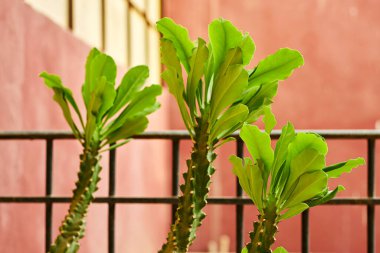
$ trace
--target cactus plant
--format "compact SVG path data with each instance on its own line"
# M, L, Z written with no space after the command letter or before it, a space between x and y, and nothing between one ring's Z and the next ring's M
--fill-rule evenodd
M252 70L244 69L250 62L255 50L255 45L250 35L242 33L227 20L219 19L213 21L209 26L209 44L201 38L194 42L191 41L187 30L167 17L157 21L157 28L162 35L161 44L161 51L162 63L166 66L166 70L162 73L162 77L166 82L170 92L176 99L185 125L190 134L193 144L191 157L187 162L187 172L183 174L184 182L180 187L182 194L179 198L175 221L172 225L165 244L161 248L160 252L186 252L196 237L196 231L206 216L202 210L206 204L212 174L214 173L213 162L216 158L215 149L222 144L231 139L230 135L241 127L244 122L251 123L256 121L260 116L264 115L263 120L269 132L274 125L275 120L271 110L272 99L276 94L279 81L287 78L293 70L303 64L303 59L298 51L285 48L280 50L264 59ZM183 68L188 76L184 81Z
M244 125L239 135L245 143L251 156L243 159L231 155L230 160L233 166L233 172L239 179L240 185L254 203L259 212L258 221L253 224L254 230L250 234L250 241L242 252L249 253L271 253L271 246L275 240L275 235L278 230L278 223L296 215L311 207L322 204L330 200L340 191L345 189L341 185L330 191L328 185L328 179L336 178L358 166L364 164L364 160L360 158L353 159L326 167L327 142L320 136L313 133L296 133L292 124L288 123L283 129L274 151L271 147L271 139L268 133L260 131L256 126ZM287 252L282 247L275 252Z
M54 99L60 106L65 118L73 133L83 147L83 152L80 156L80 168L78 174L78 178L68 212L59 228L60 233L50 248L49 253L73 253L79 250L79 240L85 235L85 220L88 208L93 199L93 195L97 188L97 184L100 179L99 174L102 168L100 164L101 153L107 150L113 149L126 143L131 140L132 136L144 131L148 123L147 115L159 108L156 98L161 92L161 88L158 84L141 89L149 74L147 66L138 66L130 69L124 76L119 86L115 89L116 65L112 58L94 48L90 52L87 59L85 79L82 89L82 95L87 112L84 120L70 90L62 84L61 79L57 76L44 72L40 75L44 80L46 85L54 91ZM79 126L73 118L72 112L75 112Z

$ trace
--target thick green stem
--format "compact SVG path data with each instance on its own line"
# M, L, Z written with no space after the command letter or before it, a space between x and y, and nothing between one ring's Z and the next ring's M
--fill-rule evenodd
M194 143L191 155L191 159L187 161L188 170L184 175L185 183L179 187L184 195L179 197L178 207L176 213L176 221L172 226L167 238L167 241L159 252L164 253L178 253L187 252L189 247L195 238L195 234L198 227L202 225L202 221L205 217L205 214L202 210L206 204L211 180L211 176L214 172L212 164L216 157L215 153L213 151L213 147L209 145L209 135L207 131L208 127L208 121L201 118L197 118L198 125L195 129L195 134Z
M272 252L271 246L275 241L275 235L278 230L278 213L276 205L274 200L268 200L266 209L264 207L264 213L258 216L259 219L260 220L254 223L254 231L250 233L251 243L247 244L247 248L249 253L268 253Z
M98 149L97 147L90 150L85 149L80 157L80 170L78 174L78 180L76 183L76 188L73 192L73 197L67 214L60 228L59 227L60 232L55 241L51 246L49 252L52 253L74 253L78 251L79 247L79 240L84 236L85 228L85 220L89 204L90 204L93 199L93 195L97 188L97 184L100 180L99 175L101 168L99 162L101 157L98 153Z

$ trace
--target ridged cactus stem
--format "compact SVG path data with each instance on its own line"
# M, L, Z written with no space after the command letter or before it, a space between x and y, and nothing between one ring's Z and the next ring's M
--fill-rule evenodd
M183 175L185 182L180 188L183 194L179 198L178 207L176 213L176 220L171 229L167 238L167 242L160 251L162 253L178 253L187 252L189 247L195 238L196 229L201 225L205 215L202 211L207 202L207 198L209 190L209 186L211 181L211 176L214 172L212 164L216 157L215 153L213 151L213 147L209 145L208 122L201 118L197 118L197 127L195 127L195 137L190 160L187 160L188 171Z
M251 241L247 246L248 252L251 253L272 253L271 246L275 241L275 235L278 231L278 220L279 214L274 200L269 199L266 208L264 208L264 212L258 216L259 220L260 221L254 222L254 231L250 233L250 237Z
M93 199L93 195L97 189L97 184L100 180L99 175L101 168L99 162L101 157L98 152L98 146L90 149L84 149L83 154L80 155L80 170L78 174L78 180L76 183L76 188L73 192L73 196L69 210L60 228L60 234L50 248L49 253L74 253L78 251L79 247L79 240L84 236L85 228L85 220L88 208Z

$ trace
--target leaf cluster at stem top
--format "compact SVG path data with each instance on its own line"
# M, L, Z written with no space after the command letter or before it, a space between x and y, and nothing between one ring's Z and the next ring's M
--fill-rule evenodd
M147 115L158 109L159 107L156 97L161 94L161 86L157 85L153 85L143 88L143 85L149 75L148 67L142 65L131 68L123 77L119 86L115 88L116 70L116 65L113 59L95 48L93 48L88 55L85 67L85 79L82 89L82 96L87 112L83 117L72 95L71 90L64 86L59 76L44 72L40 75L44 80L46 85L54 91L54 100L59 104L67 122L75 136L82 144L86 149L97 148L101 148L109 144L113 145L111 148L125 144L132 136L144 131L148 123ZM77 116L77 120L73 119L73 114ZM120 139L125 141L117 143Z
M193 138L196 118L202 116L203 119L207 119L209 124L210 143L214 144L240 128L244 122L251 123L263 115L267 131L271 130L275 124L275 119L271 111L271 102L277 91L278 81L286 79L295 69L303 64L303 58L298 51L285 48L279 50L274 54L267 57L251 70L245 69L252 59L255 49L255 45L251 37L246 33L242 33L229 21L222 19L217 19L209 24L209 43L200 37L194 42L190 40L188 31L167 17L157 21L157 29L162 34L161 45L161 54L162 62L166 68L162 75L177 102L186 127Z

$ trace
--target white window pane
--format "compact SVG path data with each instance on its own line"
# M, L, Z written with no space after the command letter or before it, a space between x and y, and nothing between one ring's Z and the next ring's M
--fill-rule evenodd
M112 56L118 64L123 64L125 67L127 64L127 2L124 0L106 0L106 40L105 44L106 48L106 52Z
M131 57L131 66L133 66L141 64L147 64L146 57L147 59L146 44L147 44L146 37L146 32L147 34L145 21L141 15L134 10L132 8L130 11L130 38L131 48L130 46L131 52L130 51Z
M73 7L74 14L73 15L73 29L74 34L90 45L100 48L101 44L101 5L100 0L74 0Z

